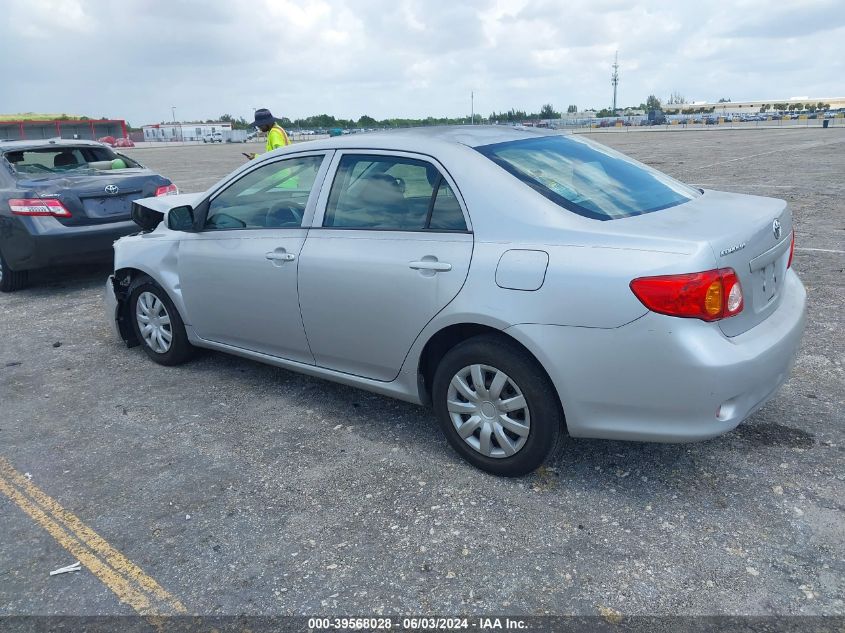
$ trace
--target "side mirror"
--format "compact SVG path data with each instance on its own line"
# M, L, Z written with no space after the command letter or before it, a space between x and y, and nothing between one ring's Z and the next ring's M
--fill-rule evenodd
M194 215L193 208L189 205L185 205L172 208L168 211L167 218L167 225L170 230L179 231L192 231L194 226Z

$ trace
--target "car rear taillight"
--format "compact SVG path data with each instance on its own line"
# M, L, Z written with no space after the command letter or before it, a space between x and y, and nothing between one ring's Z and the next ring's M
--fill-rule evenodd
M159 196L172 195L178 194L178 187L174 184L168 184L170 185L161 186L156 189L155 196Z
M48 216L70 218L71 214L59 199L41 198L34 199L10 199L9 203L11 211L14 215L31 216Z
M790 250L787 268L791 267L793 261L795 245L795 234L794 229L792 232Z
M732 268L719 269L696 273L636 278L630 284L630 288L637 297L649 310L666 315L689 318L696 318L706 321L714 321L734 316L740 313L744 306L742 291L739 279Z

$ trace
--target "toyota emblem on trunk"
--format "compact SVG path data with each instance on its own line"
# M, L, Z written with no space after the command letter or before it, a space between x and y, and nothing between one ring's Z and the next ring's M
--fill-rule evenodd
M781 238L782 228L781 230L781 225L778 219L773 220L772 228L775 239L778 240Z
M113 195L118 194L119 190L117 186L113 184L109 184L104 188L105 192L111 195ZM779 224L778 226L778 235L779 233Z

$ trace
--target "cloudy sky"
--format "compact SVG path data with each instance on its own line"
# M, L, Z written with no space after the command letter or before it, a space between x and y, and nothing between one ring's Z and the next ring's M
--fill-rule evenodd
M5 27L0 38L0 113L49 112L124 118L136 125L170 119L173 105L179 120L208 119L223 113L249 117L255 107L269 107L277 116L300 117L323 112L355 120L364 113L377 118L469 115L471 90L475 92L476 112L486 113L514 108L536 111L548 101L560 110L571 104L600 108L611 104L610 67L616 49L620 59L619 105L637 105L653 93L664 99L676 91L690 100L775 99L797 96L828 97L845 95L845 4L840 0L730 0L726 2L690 2L615 0L233 0L4 0Z

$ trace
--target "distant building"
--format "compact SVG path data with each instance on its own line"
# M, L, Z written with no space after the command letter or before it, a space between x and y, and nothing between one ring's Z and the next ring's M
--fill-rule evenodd
M664 104L663 110L669 112L674 112L689 109L697 110L715 108L714 114L747 114L758 113L763 105L769 105L768 112L773 111L776 103L789 105L798 104L803 104L805 108L810 105L814 106L821 102L830 105L831 110L845 108L845 97L826 97L800 98L793 97L786 99L786 98L767 100L720 102L702 102L698 101L688 104Z
M218 122L210 123L166 123L146 125L142 126L143 140L149 142L199 141L203 140L206 135L217 133L222 133L226 135L232 131L232 123Z
M0 122L0 140L20 140L57 138L94 140L108 136L116 138L123 138L127 136L126 124L124 120L62 119L51 120L35 119L7 120L3 119Z

